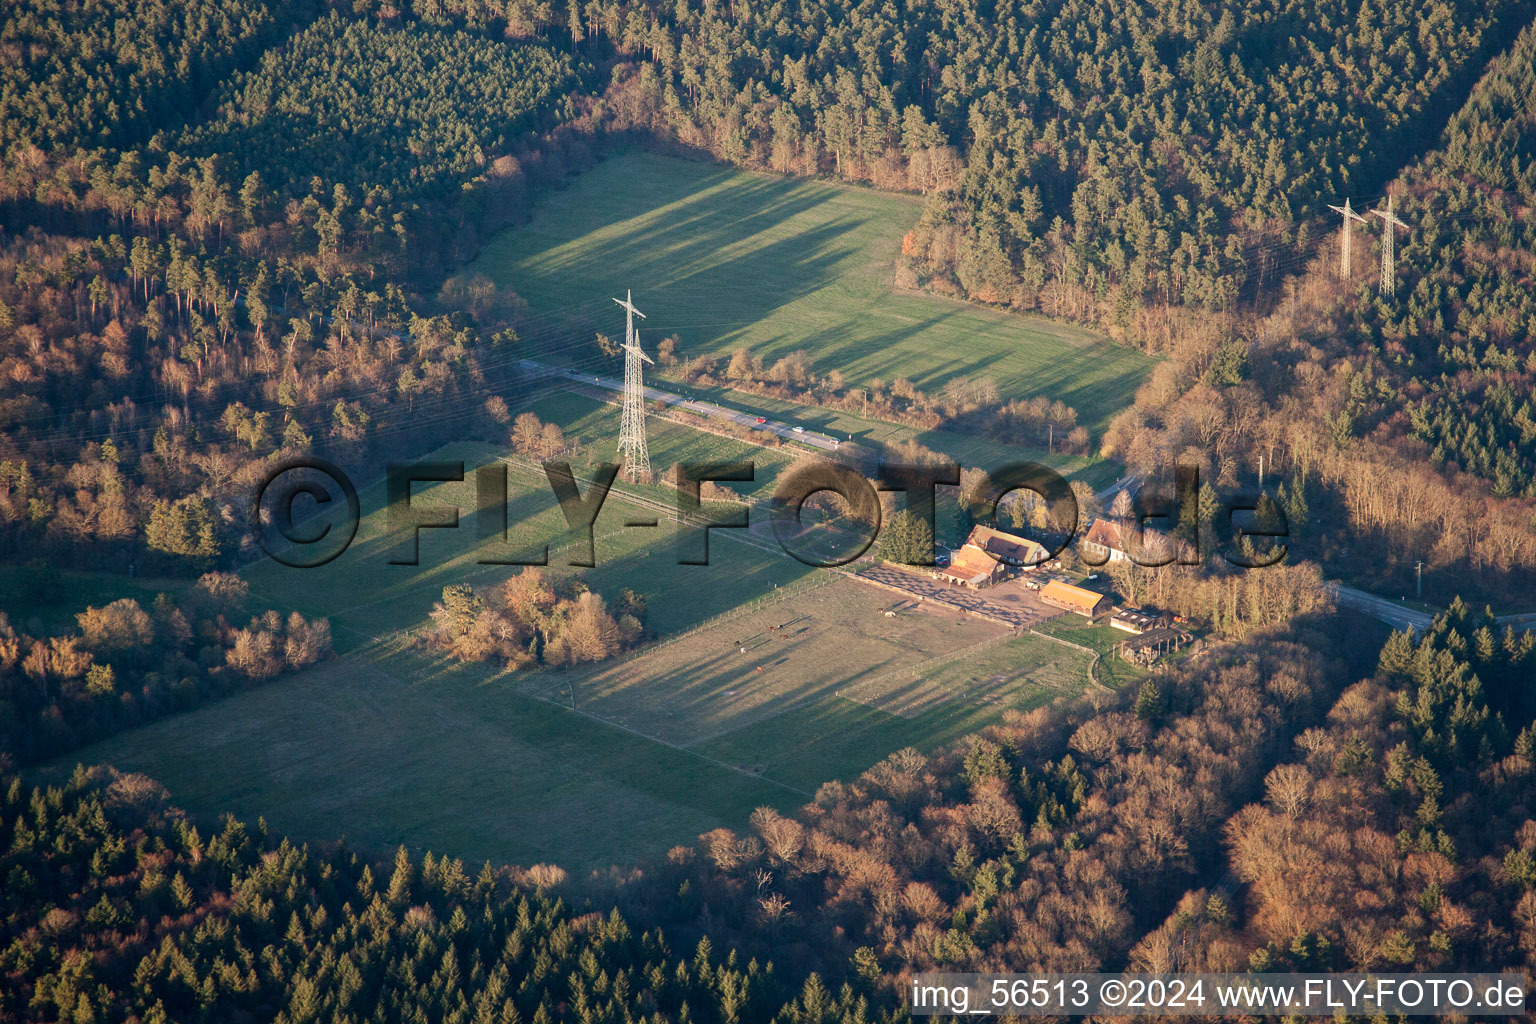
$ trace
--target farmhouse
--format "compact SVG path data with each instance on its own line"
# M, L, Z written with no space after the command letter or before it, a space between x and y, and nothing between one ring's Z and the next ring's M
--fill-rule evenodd
M1038 565L1049 556L1045 548L1033 541L979 525L974 528L964 544L953 552L950 564L937 570L935 575L957 585L978 588L996 583L1006 575L1010 568L1030 569Z
M1097 559L1106 559L1111 562L1128 561L1127 543L1129 530L1121 522L1111 519L1095 518L1091 523L1081 543L1082 552L1093 556Z
M1049 554L1045 548L1035 541L977 524L973 529L966 544L976 546L1012 568L1034 569L1047 560Z
M1099 619L1113 608L1113 603L1108 596L1055 579L1040 590L1040 598L1046 604L1072 612L1093 620Z
M1190 547L1165 533L1154 529L1144 529L1139 533L1131 522L1109 518L1096 518L1090 524L1080 544L1082 553L1089 556L1092 564L1133 560L1133 555L1140 558L1143 563L1156 564L1172 559L1176 554L1182 559L1195 558Z

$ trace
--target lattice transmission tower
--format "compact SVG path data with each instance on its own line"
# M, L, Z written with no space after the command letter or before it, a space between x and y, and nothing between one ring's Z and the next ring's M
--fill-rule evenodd
M1352 210L1350 201L1347 197L1343 207L1329 205L1329 209L1344 216L1341 234L1341 243L1339 276L1341 280L1348 281L1352 267L1351 244L1353 230L1351 221L1367 222L1367 218Z
M1393 197L1388 194L1386 209L1371 211L1374 215L1382 218L1384 225L1381 272L1380 295L1391 296L1395 289L1395 228L1400 227L1406 230L1410 227L1395 216L1392 210Z
M634 317L646 318L632 303L631 294L627 289L625 300L614 299L626 312L625 344L625 382L619 450L627 478L633 482L651 475L645 423L644 390L642 375L642 362L654 362L641 349L634 323Z

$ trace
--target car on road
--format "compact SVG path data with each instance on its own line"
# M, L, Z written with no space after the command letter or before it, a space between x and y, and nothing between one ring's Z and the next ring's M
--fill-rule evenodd
M792 431L797 434L802 434L806 431L803 426L795 426Z
M760 417L756 417L755 422L758 424L764 424L767 422L765 417L758 416Z

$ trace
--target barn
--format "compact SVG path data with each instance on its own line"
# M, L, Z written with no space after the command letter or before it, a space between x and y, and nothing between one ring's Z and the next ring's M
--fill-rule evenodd
M967 541L967 545L974 545L1012 568L1025 569L1036 568L1048 559L1049 553L1042 545L1032 540L977 524L973 529Z
M1041 589L1039 596L1044 603L1071 612L1081 615L1091 620L1097 620L1112 610L1114 604L1108 596L1058 580L1054 580Z
M1013 568L1030 569L1044 561L1048 555L1047 550L1034 541L979 525L974 528L964 544L953 552L950 564L937 570L935 576L955 584L978 589L997 582Z
M936 569L935 576L955 584L976 589L995 583L1006 572L1006 567L980 547L968 542L952 553L950 564Z

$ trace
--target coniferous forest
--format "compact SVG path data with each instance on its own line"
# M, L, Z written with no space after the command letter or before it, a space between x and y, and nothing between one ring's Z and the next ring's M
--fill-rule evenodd
M1536 7L1516 0L1269 0L1111 5L1074 0L676 0L369 0L273 4L250 0L16 0L0 16L0 560L16 606L44 603L77 570L164 581L57 622L0 615L0 1021L805 1022L849 1024L906 1019L904 987L918 970L1536 971L1536 639L1484 609L1531 612L1536 570ZM523 360L550 313L460 272L490 237L605 157L634 147L919 197L894 270L896 286L1089 327L1158 359L1131 403L1096 433L1064 405L1015 403L1016 429L1159 484L1180 461L1221 489L1252 487L1262 470L1307 553L1266 588L1225 572L1158 579L1116 568L1115 586L1207 626L1224 642L1122 690L1005 714L1002 724L824 785L793 815L767 808L646 862L578 878L558 865L467 864L441 853L302 843L254 820L193 821L152 778L87 764L66 781L39 777L38 765L102 738L305 671L334 654L330 623L258 601L238 574L254 557L245 502L276 459L314 453L364 477L468 435L506 442ZM432 642L462 660L528 667L600 661L642 642L641 597L560 591L533 572L505 591L445 590ZM1323 578L1435 601L1429 629L1394 632L1332 608ZM1381 221L1359 227L1341 280L1337 202L1401 217L1392 291L1378 287ZM941 421L982 435L1001 429L973 403ZM769 389L746 372L690 378L744 395ZM877 419L897 414L846 387L837 401ZM816 392L807 378L770 393L793 399Z

